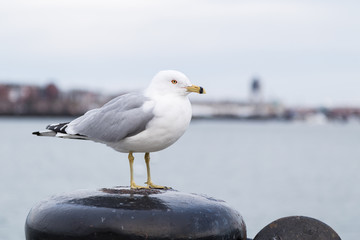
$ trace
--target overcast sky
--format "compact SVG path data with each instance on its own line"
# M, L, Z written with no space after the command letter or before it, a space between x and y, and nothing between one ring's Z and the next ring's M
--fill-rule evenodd
M122 1L118 0L13 0L0 2L0 82L14 82L42 84L52 80L65 90L72 87L112 91L119 91L146 87L157 70L174 69L184 72L194 84L202 85L207 91L206 99L217 98L244 99L248 97L249 81L255 75L263 81L264 94L267 99L278 99L287 104L324 104L329 105L360 104L360 1L310 0L277 0L219 1L183 0L179 1L161 0Z

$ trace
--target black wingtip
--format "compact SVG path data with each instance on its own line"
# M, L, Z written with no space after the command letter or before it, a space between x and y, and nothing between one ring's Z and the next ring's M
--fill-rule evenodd
M36 132L32 132L33 135L40 136L40 132L38 131Z
M65 131L67 127L69 122L65 122L67 123L52 124L47 126L46 129L51 130L57 133L59 132L61 133L65 133L66 135L66 131Z

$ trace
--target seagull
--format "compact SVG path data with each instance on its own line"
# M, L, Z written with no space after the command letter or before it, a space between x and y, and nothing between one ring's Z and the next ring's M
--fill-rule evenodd
M47 136L71 139L77 139L90 140L105 144L118 152L127 153L130 167L130 189L136 189L150 188L161 189L167 189L167 187L154 184L151 179L150 168L150 153L162 150L168 147L177 141L184 133L188 127L192 116L192 110L188 95L191 92L202 94L206 93L203 88L192 84L186 75L178 71L172 70L165 70L157 73L153 78L150 84L145 90L141 91L132 92L116 97L101 107L87 111L85 114L69 122L48 125L44 131L33 132L34 135L41 136ZM133 153L145 153L145 160L147 171L147 177L146 186L137 185L134 180L134 173L133 168L134 158Z

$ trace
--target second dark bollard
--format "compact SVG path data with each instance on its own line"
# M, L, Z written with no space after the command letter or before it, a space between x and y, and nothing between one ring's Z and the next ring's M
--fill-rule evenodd
M312 218L300 216L293 216L279 219L271 223L262 229L256 236L253 240L341 240L337 233L330 227L324 223L318 220Z

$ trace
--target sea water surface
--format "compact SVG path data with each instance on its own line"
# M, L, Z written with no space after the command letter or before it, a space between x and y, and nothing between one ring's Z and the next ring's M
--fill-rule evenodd
M360 123L315 125L300 123L215 121L197 120L192 122L188 130L180 140L169 148L157 153L151 154L152 177L155 184L170 186L180 191L203 194L223 200L241 213L247 225L248 237L253 238L264 226L281 217L299 215L312 217L320 220L331 226L344 240L358 239L360 232ZM27 215L32 206L51 195L69 192L80 189L95 189L129 184L129 168L126 154L118 153L102 144L91 142L32 136L31 131L43 129L47 124L65 121L69 119L39 118L0 118L0 240L24 240L24 226ZM135 176L137 184L142 184L146 179L145 165L142 154L135 154Z

